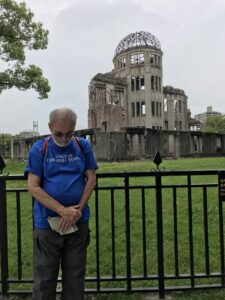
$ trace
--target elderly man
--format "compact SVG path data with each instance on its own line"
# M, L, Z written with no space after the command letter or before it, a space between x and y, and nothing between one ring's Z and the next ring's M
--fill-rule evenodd
M49 116L49 128L51 132L51 136L34 143L31 149L27 166L25 171L28 175L28 192L35 198L34 211L34 275L33 300L55 300L58 274L60 263L62 272L62 300L80 300L84 299L84 285L86 258L86 249L89 242L89 229L88 222L90 215L88 201L95 186L96 182L96 177L95 170L97 166L90 144L86 139L74 137L74 133L77 115L73 110L66 108L61 108L51 112Z

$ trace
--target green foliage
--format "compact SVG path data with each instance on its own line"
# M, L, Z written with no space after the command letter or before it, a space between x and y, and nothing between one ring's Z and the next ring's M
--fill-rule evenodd
M10 150L11 138L11 134L6 134L0 133L0 154L1 154L5 157L6 157L6 152L8 157L10 154Z
M210 117L209 116L206 120L205 125L205 130L206 132L219 133L225 133L225 116L223 115L219 115Z
M27 49L31 50L46 49L48 42L48 31L43 28L40 22L37 23L33 21L33 13L27 8L25 3L18 4L13 0L0 0L0 59L6 63L9 67L4 72L0 72L0 94L3 90L15 87L21 90L26 90L33 87L39 94L39 98L42 99L47 98L50 87L47 80L42 75L42 70L34 65L30 65L28 68L24 67L25 59L25 50Z

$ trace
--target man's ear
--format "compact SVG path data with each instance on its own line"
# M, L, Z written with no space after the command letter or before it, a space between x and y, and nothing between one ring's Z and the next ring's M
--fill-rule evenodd
M49 130L52 131L52 127L50 123L48 123Z

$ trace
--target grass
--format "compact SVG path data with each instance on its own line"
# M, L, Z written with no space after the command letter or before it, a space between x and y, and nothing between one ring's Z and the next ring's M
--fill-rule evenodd
M100 257L99 268L101 276L112 276L111 260L112 256L111 207L111 193L102 189L99 193L99 206L97 212L93 197L90 201L92 216L90 222L92 241L88 251L87 276L96 276L96 250L95 241L96 237L95 226L95 214L99 213L99 227ZM143 273L142 233L141 196L140 188L130 190L130 210L131 252L132 262L131 269L132 275L138 275ZM145 199L146 223L146 232L147 274L157 274L157 260L156 251L157 247L156 232L156 214L155 193L153 189L146 188L144 191ZM114 192L115 226L116 272L117 276L126 274L126 260L125 243L126 239L125 224L125 201L124 192L116 188ZM192 195L194 249L195 267L196 272L205 272L203 221L203 198L202 191L196 188ZM189 273L188 224L187 209L188 211L187 189L177 189L178 232L179 242L179 257L180 273ZM32 236L31 199L26 193L22 193L21 200L21 217L23 277L28 278L32 276ZM172 189L166 188L163 191L163 217L165 264L165 274L174 274L173 216ZM209 199L208 208L209 239L211 272L220 271L219 246L217 188L209 188L207 194ZM182 170L225 169L225 160L221 158L182 159L172 160L164 160L161 166L167 170ZM16 223L16 201L15 194L8 193L7 203L8 207L9 255L9 267L10 277L17 277ZM99 163L99 172L152 171L155 167L152 161L133 161L135 162L107 163ZM177 293L170 294L173 299L203 299L225 299L225 294L222 289L214 291L200 291ZM15 163L7 160L7 166L4 171L13 174L23 174L26 162ZM144 299L145 295L134 294L128 295L112 294L110 295L99 295L97 299ZM123 178L107 179L99 179L99 187L109 186L120 187L124 186ZM130 183L134 185L140 184L148 186L154 184L152 179L143 177L131 179ZM182 176L175 178L163 178L163 184L186 183L186 177ZM217 182L217 176L201 177L197 176L192 180L196 183L211 182ZM147 282L139 280L131 286L157 286L157 281ZM104 283L100 285L106 288L119 286L125 287L127 283L123 282ZM21 182L14 181L9 183L7 187L21 187ZM178 284L190 284L189 280L183 280ZM92 283L87 283L88 289L96 286ZM24 289L24 285L16 285L16 289ZM173 281L168 281L167 286L174 285ZM214 279L209 279L208 282L219 282Z
M193 170L216 169L214 170L221 169L225 169L225 162L224 157L213 157L211 158L185 158L177 159L171 160L173 159L167 159L163 160L163 161L159 167L168 170ZM150 171L155 169L155 164L150 160L139 160L141 161L117 162L112 162L108 163L104 162L99 162L98 165L99 167L98 172L114 172L137 171ZM10 160L6 160L6 168L4 169L4 173L15 174L23 174L26 163L25 161L21 161L15 162Z

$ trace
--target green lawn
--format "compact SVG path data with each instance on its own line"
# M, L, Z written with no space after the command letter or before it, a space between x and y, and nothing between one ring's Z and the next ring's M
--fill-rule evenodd
M97 212L93 197L90 201L92 216L90 222L92 242L89 247L88 253L87 276L96 276L96 250L95 241L96 237L95 224L95 214L99 213L99 223L100 261L99 268L101 276L111 276L112 270L111 260L112 256L111 207L111 192L102 190L99 194L99 204ZM143 273L142 229L141 198L141 190L134 188L130 193L130 208L131 254L132 260L131 269L132 275L138 275ZM125 226L125 202L124 191L115 188L114 195L115 222L116 276L126 274L126 262L125 243L126 239ZM157 245L156 234L156 207L154 189L144 189L146 216L146 231L147 243L146 247L147 261L147 274L157 274L157 262L156 249ZM203 219L203 197L201 189L196 188L192 194L194 250L195 271L200 273L205 271ZM22 193L21 200L21 217L23 277L28 278L32 276L32 233L31 200L27 193ZM177 189L177 197L179 252L179 259L180 273L189 273L189 253L188 242L187 189ZM166 188L163 191L163 217L165 268L165 274L174 274L173 216L173 200L172 189ZM208 206L210 261L211 272L220 271L219 246L217 188L209 188L207 194L209 199ZM211 158L164 160L160 167L166 170L194 170L225 169L225 158ZM10 277L17 277L16 220L16 201L15 194L9 193L7 201L8 208L9 254L9 267ZM146 161L99 163L98 172L150 171L155 169L154 162ZM225 299L225 293L222 289L218 291L174 293L169 295L174 299L211 299ZM7 168L3 171L12 174L23 174L25 162L15 162L7 161ZM99 187L111 186L120 188L124 186L123 178L107 179L99 179ZM105 296L98 296L98 299L143 299L148 295L123 295L114 294ZM132 185L151 185L155 182L150 178L141 177L129 180ZM178 178L163 178L163 184L186 184L186 178L182 176ZM217 182L217 176L211 176L203 177L197 176L193 179L194 183ZM102 283L101 287L125 287L126 283L122 282ZM11 182L6 186L13 187L27 186L25 182ZM149 286L149 282L137 281L131 285L134 287ZM189 280L181 280L179 284L190 284ZM218 283L218 279L208 279L208 282ZM91 288L97 285L89 282L86 287ZM157 281L152 280L150 286L157 286ZM172 280L167 282L167 286L175 284ZM24 289L23 285L15 288ZM200 279L197 283L203 283Z
M159 167L168 170L192 170L215 169L225 169L225 157L213 157L211 158L194 158L172 159L164 159ZM109 163L101 162L98 163L99 167L98 172L114 172L137 171L150 171L155 169L155 164L150 160L139 160L141 161L125 162L113 162ZM17 162L6 160L6 168L4 169L4 173L15 174L23 174L26 162Z

